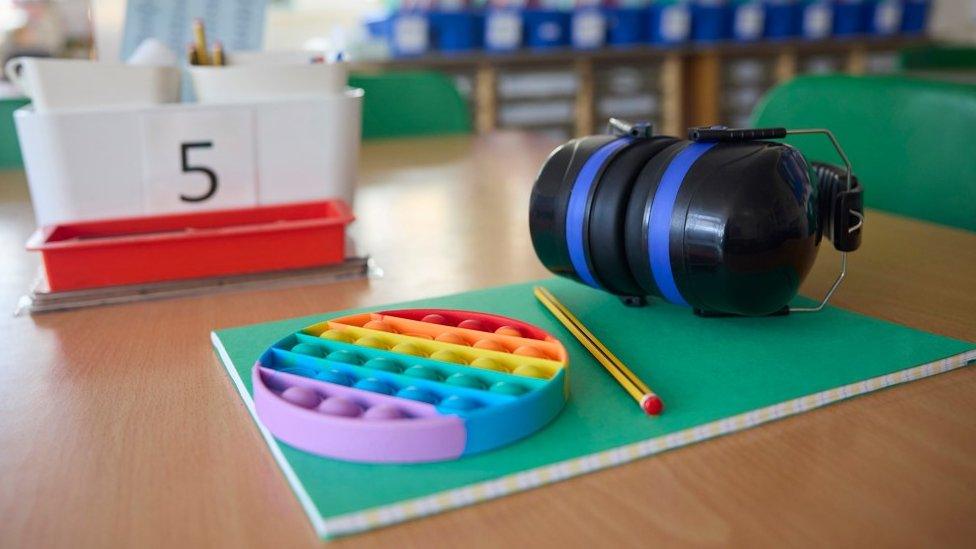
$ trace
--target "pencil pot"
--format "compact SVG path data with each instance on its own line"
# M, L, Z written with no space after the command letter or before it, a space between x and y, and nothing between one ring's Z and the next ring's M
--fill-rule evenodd
M646 41L646 28L648 21L645 9L637 8L608 8L606 12L607 18L607 42L612 45L621 46L634 45Z
M921 33L925 31L931 3L930 0L905 0L903 4L901 27L901 32L912 34Z
M647 12L647 33L649 42L655 44L679 44L688 40L691 32L691 11L687 3L670 0L658 0L649 6Z
M765 23L763 37L770 39L776 39L789 38L795 36L798 32L798 18L799 6L794 0L767 0L764 5L765 11Z
M833 7L833 18L832 33L836 36L848 36L863 33L865 29L864 22L864 10L861 0L835 0Z
M570 42L570 34L571 12L560 10L528 9L523 12L525 46L536 49L543 49L568 46Z
M596 49L604 46L607 41L607 34L608 18L603 11L597 7L588 7L574 10L572 14L571 25L571 38L572 46L577 49Z
M578 138L556 149L546 161L533 188L530 201L530 230L534 249L544 265L554 273L625 298L630 304L652 295L704 315L766 315L784 312L811 268L823 238L831 239L836 249L850 252L859 246L862 215L860 187L854 179L849 189L845 171L831 165L812 165L792 146L754 138L785 136L785 130L722 130L715 130L715 141L685 140L662 136L609 135Z
M8 60L4 67L4 74L24 95L30 98L34 109L38 112L58 112L99 108L121 108L173 103L179 101L180 73L176 67L144 66L73 59L60 59L25 57L15 57Z
M80 221L231 209L338 198L352 204L360 141L362 90L348 90L343 93L312 98L227 104L177 104L153 107L44 113L27 107L17 110L14 116L37 225Z
M705 42L717 41L727 38L729 33L729 10L725 0L698 0L692 4L692 39L696 41Z
M765 26L766 12L762 0L738 0L732 2L729 7L730 31L732 39L743 41L753 41L762 38Z
M463 10L459 11L434 11L429 14L429 19L432 41L436 49L444 53L465 52L481 48L483 33L483 21L480 14L472 10Z
M516 50L522 46L523 29L522 14L516 9L489 9L484 15L484 46L486 50L497 52L508 52Z
M827 0L800 0L798 7L797 21L798 33L801 37L809 39L821 39L830 35L832 29L834 13L831 3Z
M863 20L865 32L869 34L880 35L890 35L899 32L901 26L902 16L902 0L865 0L863 7Z

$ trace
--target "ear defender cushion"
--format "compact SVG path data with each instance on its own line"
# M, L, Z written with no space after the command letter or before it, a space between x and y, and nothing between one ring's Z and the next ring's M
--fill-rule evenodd
M547 159L534 184L530 199L530 212L529 221L532 243L538 257L547 268L555 274L580 280L575 271L567 243L566 232L567 214L571 193L582 169L595 152L618 139L610 135L586 137L572 140L553 151Z
M597 282L611 293L627 296L641 296L646 294L635 280L628 265L625 247L624 224L627 209L638 174L650 160L677 140L669 137L657 137L650 139L637 140L619 152L607 165L591 193L585 217L585 231L587 235L585 250Z
M650 159L637 175L626 209L624 220L624 246L627 263L634 279L641 291L641 295L663 296L657 285L651 267L648 245L648 224L652 201L655 196L664 173L675 157L692 143L688 141L675 141Z
M855 210L863 216L863 205L862 190L858 179L852 173L851 180L851 191L847 192L846 169L832 164L813 162L812 167L818 179L819 200L818 205L821 229L824 236L830 239L836 249L840 251L854 251L860 246L862 230L848 232L849 228L855 225L858 221L852 217L848 210Z

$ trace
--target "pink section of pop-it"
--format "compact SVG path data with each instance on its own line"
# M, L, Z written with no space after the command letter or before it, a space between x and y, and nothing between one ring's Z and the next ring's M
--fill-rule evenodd
M256 411L262 423L279 439L297 448L318 454L347 460L365 462L421 462L458 458L464 450L466 438L464 423L459 417L439 414L433 406L420 402L378 394L268 369L257 363L252 371L253 392ZM279 396L288 387L300 387L314 391L321 397L338 397L357 403L365 410L382 405L386 412L391 406L400 409L407 417L399 419L371 419L367 417L349 417L328 414L297 405Z

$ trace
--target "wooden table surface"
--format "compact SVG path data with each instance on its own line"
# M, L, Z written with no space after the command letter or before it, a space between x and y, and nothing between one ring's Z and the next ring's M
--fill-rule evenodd
M458 137L366 144L356 205L359 242L387 272L384 278L310 287L223 294L24 317L0 316L4 354L0 374L0 547L95 546L312 546L319 542L211 349L208 336L212 329L518 282L547 275L533 254L527 231L527 199L532 181L553 141L508 132L479 138ZM576 546L600 542L624 545L802 545L971 546L976 531L976 368L966 368L725 437L516 495L338 541L369 546L463 544L467 546ZM976 342L976 234L870 211L862 250L851 256L849 277L834 298L836 305L933 332ZM0 306L11 312L36 272L37 259L22 250L33 223L22 173L0 174ZM820 296L835 273L837 256L825 249L803 292Z

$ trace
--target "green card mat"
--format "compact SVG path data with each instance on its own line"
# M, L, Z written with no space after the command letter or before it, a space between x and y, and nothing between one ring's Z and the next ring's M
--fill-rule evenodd
M976 362L976 346L830 307L819 313L766 318L698 318L687 309L657 302L646 308L626 308L613 297L571 282L553 279L541 281L626 364L640 376L664 399L665 413L651 419L532 295L533 284L506 286L385 307L435 307L483 311L518 318L545 329L563 341L569 353L570 400L563 411L548 427L510 446L449 462L408 465L353 464L316 456L277 442L263 426L260 430L320 536L331 537L359 532L513 493L782 418L860 394L954 369ZM345 311L218 331L211 335L216 350L252 414L250 369L263 351L284 336L324 319L351 313Z

